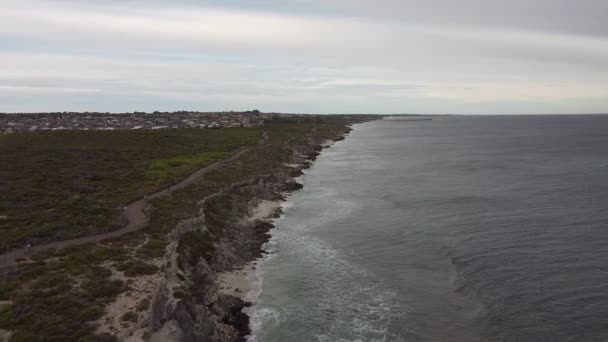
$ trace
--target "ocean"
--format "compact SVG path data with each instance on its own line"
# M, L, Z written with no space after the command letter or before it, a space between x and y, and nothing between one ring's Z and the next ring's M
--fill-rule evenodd
M248 341L561 341L608 341L608 116L569 115L561 116L437 116L428 121L411 121L404 117L357 124L349 137L326 150L300 180L305 188L290 196L265 248L270 253L258 263L253 279L256 302L248 309L253 332Z

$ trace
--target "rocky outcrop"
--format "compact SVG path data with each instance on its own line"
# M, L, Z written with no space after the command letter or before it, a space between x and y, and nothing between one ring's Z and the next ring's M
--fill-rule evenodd
M322 148L322 138L312 135L306 145L293 148L291 162L300 166L278 168L268 175L257 176L233 185L223 191L201 201L201 211L199 216L180 223L170 235L170 241L162 270L165 276L159 284L151 306L148 319L142 324L140 336L147 341L244 341L249 332L249 318L241 311L250 304L236 297L222 293L219 288L218 276L220 272L237 269L260 257L263 253L261 246L270 238L269 231L274 227L272 222L246 219L261 201L275 201L284 199L284 193L298 190L303 187L293 179L302 174L301 170L307 168L310 160L315 160Z

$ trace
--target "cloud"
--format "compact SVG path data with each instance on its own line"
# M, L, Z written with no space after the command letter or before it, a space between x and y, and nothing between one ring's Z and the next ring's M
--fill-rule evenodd
M342 15L370 17L418 24L426 26L465 27L480 29L486 29L490 27L501 29L510 29L517 28L522 31L530 31L560 34L589 35L603 37L608 36L608 27L605 21L605 13L608 13L608 3L603 0L531 0L461 0L457 1L437 0L383 0L379 2L367 0L308 0L305 6L309 8L324 9L320 12L328 12ZM302 11L304 2L300 0L284 0L295 8Z
M608 96L608 30L598 14L606 5L600 1L584 0L574 9L567 0L540 1L534 3L467 0L456 2L444 0L420 1L383 0L381 4L358 0L311 1L287 0L283 2L267 1L261 9L239 1L201 5L195 2L135 1L21 1L7 0L0 14L0 38L7 42L0 49L0 93L21 94L0 106L0 110L29 109L32 101L16 102L51 92L90 110L128 110L143 103L148 107L176 107L193 106L201 110L230 109L236 106L270 108L288 111L330 112L334 111L421 112L501 112L505 102L525 113L542 109L561 112L559 104L570 100L580 104L580 112L601 109ZM48 102L49 108L62 103L54 100ZM545 15L533 20L543 10ZM569 15L570 21L560 19Z

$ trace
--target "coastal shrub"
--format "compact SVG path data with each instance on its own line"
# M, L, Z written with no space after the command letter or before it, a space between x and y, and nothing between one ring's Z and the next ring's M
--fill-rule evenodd
M100 263L106 261L117 261L117 262L126 260L130 257L127 249L119 247L109 246L103 246L95 248L92 252L92 258L95 259L95 263Z
M136 322L138 318L138 317L137 313L130 311L122 315L120 319L123 322Z
M15 332L14 339L24 341L34 340L61 341L112 341L111 337L92 335L94 328L89 322L102 317L104 306L129 288L127 283L112 279L112 272L102 265L113 261L117 267L124 264L125 270L152 272L148 259L163 256L167 241L166 234L173 230L179 221L198 215L201 207L197 202L205 197L228 189L231 184L246 180L253 176L265 176L290 158L289 148L304 143L313 128L325 137L335 136L342 131L342 122L314 125L273 124L264 127L270 137L264 146L256 146L240 158L206 174L203 180L171 194L151 201L151 220L145 231L149 239L133 253L134 248L143 242L142 232L136 232L102 244L73 247L46 253L35 262L25 262L15 266L15 275L0 278L0 300L11 300L13 304L0 307L0 326ZM224 137L203 138L186 130L175 130L152 134L141 141L129 135L117 137L117 143L107 143L108 135L100 135L84 142L82 137L78 137L72 142L63 137L61 143L54 141L48 144L54 148L44 149L40 139L31 146L35 151L24 151L25 155L34 153L38 168L48 168L44 173L38 170L27 170L28 175L38 177L28 182L30 191L18 191L6 203L0 201L0 209L4 216L5 207L14 212L32 209L33 216L21 216L18 234L1 229L7 220L0 221L0 241L6 245L19 245L27 238L40 234L50 239L61 238L113 229L101 221L101 215L107 219L119 213L117 205L158 186L145 176L154 161L171 159L180 156L196 156L209 151L232 152L250 138L253 145L259 138L259 129L254 135L248 131L227 133ZM178 262L181 268L196 264L201 258L212 260L216 242L225 235L224 229L230 225L233 204L225 197L211 204L206 215L211 230L204 232L190 232L185 234L180 241ZM175 298L187 299L192 289L177 289ZM96 187L93 193L74 193L80 185ZM62 163L73 163L82 158L82 165L72 165L63 171ZM145 310L146 303L143 299L134 310ZM62 183L69 184L67 192L57 185ZM204 133L212 134L225 132L221 129ZM0 153L8 149L0 143ZM59 205L64 199L79 196ZM48 156L37 149L48 151ZM179 164L170 168L181 168ZM75 233L75 228L83 229ZM100 169L91 166L100 165Z
M54 256L55 249L48 249L48 250L36 252L31 254L29 257L30 259L35 261L44 260Z
M214 240L208 231L202 232L191 231L184 233L180 239L179 249L178 266L184 271L186 263L191 266L196 265L201 258L208 260L210 260L213 254L214 248L213 242Z
M18 285L17 282L6 282L2 281L1 283L0 281L0 301L6 301L10 300L12 292L16 289Z
M93 305L83 308L79 313L80 317L85 321L91 321L95 320L103 315L105 311L103 307L104 306L102 306L98 304L93 304Z
M184 155L178 156L166 159L162 159L152 162L147 171L146 175L154 179L172 179L191 172L209 163L229 157L231 153L227 152L211 151L192 156Z
M50 273L37 278L30 286L31 288L36 289L47 289L56 287L64 284L69 286L69 284L65 284L66 280L66 276L64 274L54 273Z
M145 256L151 258L156 258L160 257L164 255L167 242L165 238L161 237L158 238L154 237L150 237L146 243L137 250L137 254L141 256Z
M229 195L221 195L213 198L213 200L207 203L205 209L206 225L211 233L217 236L223 235L223 231L225 226L229 225L234 210L233 206L234 202Z
M116 268L120 271L124 272L125 275L129 277L133 277L141 275L149 275L154 274L158 272L158 268L154 265L150 264L138 259L134 259L136 260L131 260L117 265Z
M12 330L15 334L11 340L39 340L44 335L44 341L75 340L84 335L91 329L81 315L82 310L85 306L78 297L69 292L56 295L46 295L42 292L32 291L13 298L15 303L10 306L10 320L0 319L2 327ZM95 318L91 313L85 319Z
M114 229L120 227L120 206L164 186L168 185L185 176L197 167L226 157L240 147L254 145L260 137L261 128L223 128L216 130L185 129L156 131L147 130L135 131L63 131L20 133L0 136L0 162L3 166L0 176L6 188L0 206L3 218L0 222L0 249L24 247L26 241L31 241L35 245L50 241L88 235Z
M144 298L138 303L136 308L138 312L146 311L149 308L150 304L150 299L148 298Z
M106 333L102 334L88 335L78 340L78 342L116 342L118 341L117 337Z
M181 299L179 300L189 301L191 300L191 296L186 292L181 289L174 291L173 296L176 299Z
M12 306L10 305L3 305L5 306L0 306L0 329L9 329L13 324L13 319Z
M113 280L106 280L100 283L100 282L94 280L88 279L83 281L80 287L84 291L83 295L87 298L91 300L101 299L104 302L108 302L114 297L119 294L123 292L127 289L125 285L122 281L117 279Z

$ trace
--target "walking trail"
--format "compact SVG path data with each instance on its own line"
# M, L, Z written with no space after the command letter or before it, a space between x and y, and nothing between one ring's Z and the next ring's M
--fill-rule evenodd
M15 250L0 255L0 266L4 266L16 263L17 259L26 258L31 254L37 252L45 251L49 249L60 249L68 247L91 243L97 243L104 240L118 237L131 232L137 231L147 226L150 219L148 211L148 200L158 198L193 184L205 175L219 168L224 164L235 160L253 148L251 147L241 149L230 157L226 159L220 160L199 169L177 183L128 204L124 210L124 215L128 223L122 228L110 232L83 237L53 242L37 246ZM265 144L268 139L267 131L263 131L262 137L258 142L258 146Z

